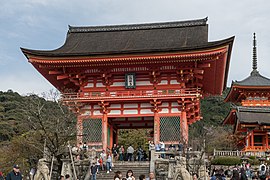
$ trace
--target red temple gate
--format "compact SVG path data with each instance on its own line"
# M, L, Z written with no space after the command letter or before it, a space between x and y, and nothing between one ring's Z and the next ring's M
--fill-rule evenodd
M220 41L208 42L208 30L207 19L161 23L127 25L84 27L70 27L65 44L56 50L44 51L21 49L31 64L62 93L62 101L78 114L77 128L78 136L78 142L86 141L90 147L94 146L98 149L105 149L117 141L118 129L126 129L149 128L154 130L154 142L178 143L181 139L184 143L188 143L188 126L201 119L200 108L200 100L203 96L213 94L221 94L226 85L232 46L234 37Z

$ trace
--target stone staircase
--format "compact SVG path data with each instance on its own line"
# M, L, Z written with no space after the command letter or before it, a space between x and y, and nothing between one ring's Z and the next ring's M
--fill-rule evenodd
M126 177L126 172L131 169L133 171L134 175L134 176L137 180L141 174L148 176L149 172L149 167L150 165L148 161L138 162L139 161L131 162L123 161L125 162L115 162L111 172L110 173L106 173L106 171L101 171L97 176L97 180L113 180L114 174L115 176L114 172L119 171L121 171L124 178L125 175Z

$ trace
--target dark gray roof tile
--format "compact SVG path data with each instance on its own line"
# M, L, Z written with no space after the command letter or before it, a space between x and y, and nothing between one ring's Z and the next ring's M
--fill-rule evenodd
M239 123L254 124L266 125L270 124L270 107L245 107L241 106L236 108L237 110L236 112L238 120L241 122Z
M233 82L233 85L244 86L270 86L270 79L267 78L259 74L259 72L257 70L253 70L250 75L250 76L245 79L241 81L237 81Z
M208 29L207 18L204 19L174 22L156 23L142 24L126 25L106 26L74 27L70 26L69 29L66 40L63 46L54 50L33 50L22 48L22 51L27 54L46 56L79 56L94 55L113 54L136 53L158 52L177 51L208 47L222 42L223 41L212 42L208 42Z

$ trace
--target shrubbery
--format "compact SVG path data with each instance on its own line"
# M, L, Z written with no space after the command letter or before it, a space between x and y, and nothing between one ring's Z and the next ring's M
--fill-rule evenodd
M240 157L217 157L211 161L211 164L216 165L228 165L228 166L240 164L242 163L242 161ZM254 156L250 156L247 161L252 165L260 165L260 161L259 158L258 158ZM270 162L268 159L266 162L268 165Z
M241 164L241 159L238 157L218 157L214 159L211 161L211 164L216 165L225 165L229 166L234 165Z

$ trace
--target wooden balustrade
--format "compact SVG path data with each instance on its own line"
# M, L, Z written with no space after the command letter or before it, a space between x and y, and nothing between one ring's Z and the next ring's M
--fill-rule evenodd
M112 91L114 90L108 91L100 91L96 92L94 91L85 91L77 93L63 93L61 99L64 101L72 100L89 99L97 99L106 98L110 99L117 98L134 98L139 97L137 98L157 97L169 97L190 96L194 96L196 97L200 95L200 91L196 88L187 88L185 89L180 89L152 90L140 90L120 91Z

